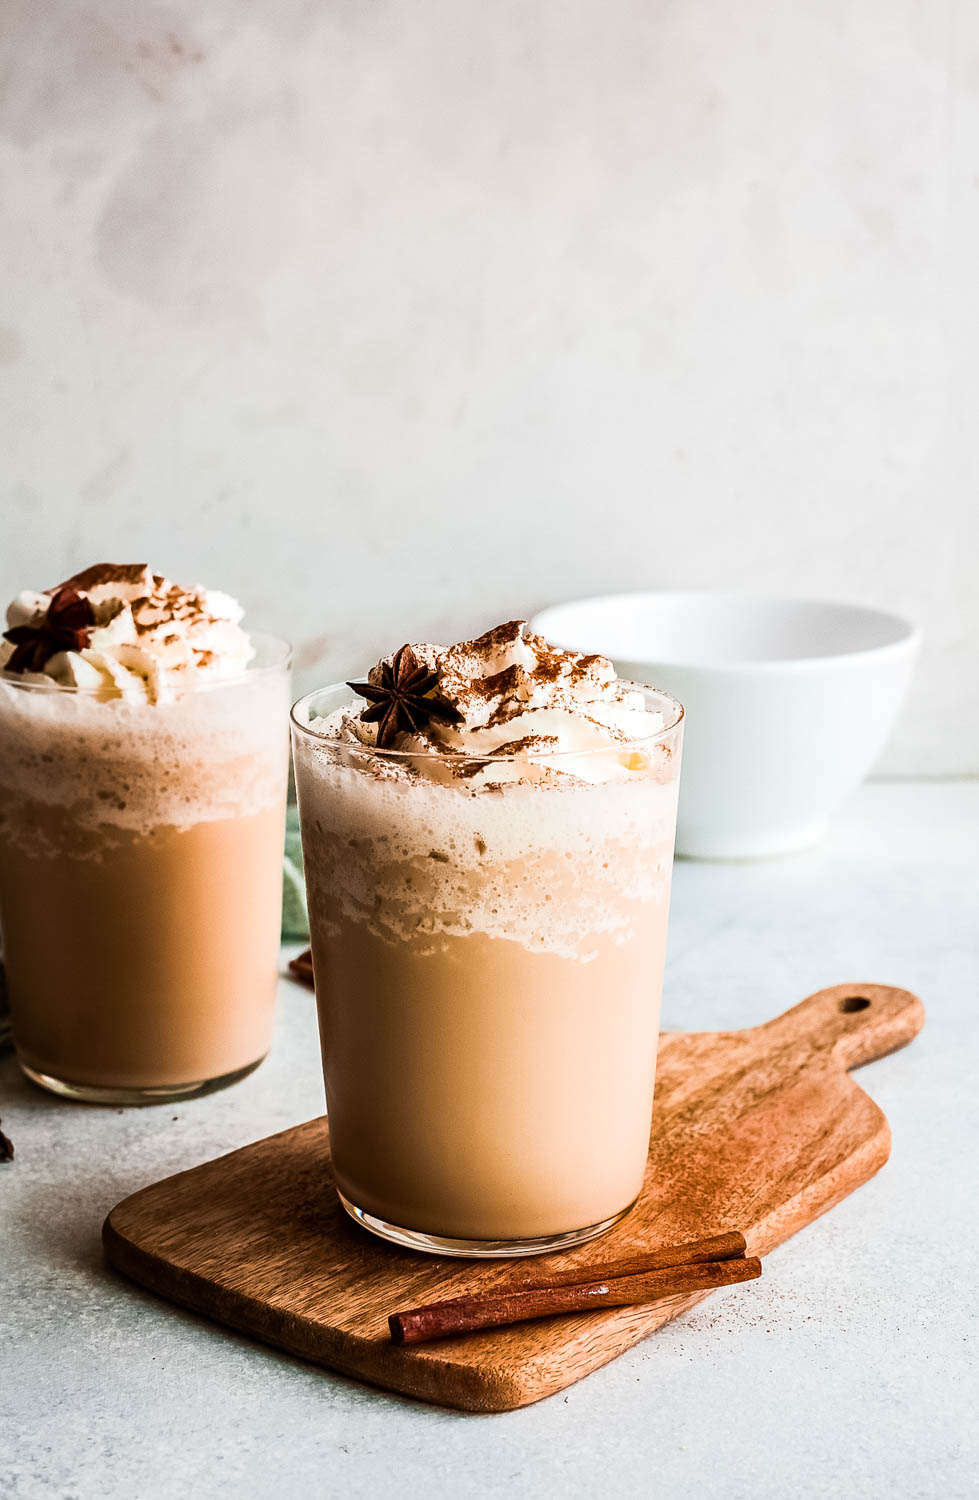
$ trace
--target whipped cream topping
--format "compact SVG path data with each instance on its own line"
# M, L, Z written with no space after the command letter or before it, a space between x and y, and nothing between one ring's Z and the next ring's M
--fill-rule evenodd
M456 759L410 762L412 770L436 780L466 780L473 786L567 777L602 782L649 770L650 760L641 745L664 729L663 714L649 710L642 690L618 679L611 662L603 656L560 650L527 629L525 621L509 621L472 640L445 647L422 643L411 646L416 657L438 676L431 693L457 712L453 723L433 718L419 728L401 733L392 748L399 754L439 755ZM377 725L346 709L336 727L339 738L376 748ZM367 679L377 687L392 656L373 666Z
M232 597L216 591L178 585L143 564L122 565L102 563L83 570L50 591L22 591L7 608L7 627L17 640L0 640L0 672L16 670L20 680L79 689L107 699L165 702L212 679L233 677L242 673L255 652L248 635L240 626L243 610ZM84 611L91 622L77 632L77 649L62 642L39 664L27 670L17 668L18 640L44 639L53 600L63 598L62 590L71 590L92 608Z

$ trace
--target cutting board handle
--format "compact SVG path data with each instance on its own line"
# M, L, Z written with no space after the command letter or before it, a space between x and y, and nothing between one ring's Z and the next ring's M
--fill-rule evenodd
M830 1051L843 1068L849 1070L882 1057L906 1045L917 1035L924 1023L925 1013L921 1000L909 991L885 985L849 982L818 991L761 1029L786 1033L786 1040L798 1046L802 1054Z

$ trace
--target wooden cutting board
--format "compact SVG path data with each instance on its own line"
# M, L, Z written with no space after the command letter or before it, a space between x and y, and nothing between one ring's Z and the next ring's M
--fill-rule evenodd
M516 1275L616 1258L725 1229L741 1229L750 1254L763 1255L870 1178L888 1159L891 1137L885 1117L846 1071L908 1044L924 1023L922 1003L907 990L853 983L821 991L761 1027L729 1033L665 1033L661 1038L649 1161L643 1191L634 1210L606 1236L575 1251L527 1262L474 1262L416 1254L379 1241L349 1221L333 1192L327 1120L315 1119L137 1192L112 1209L102 1230L107 1257L119 1270L167 1298L289 1352L392 1390L449 1406L483 1412L515 1409L565 1388L710 1294L701 1292L643 1307L558 1317L414 1347L396 1347L388 1340L387 1315L394 1310L504 1284ZM724 1295L756 1296L750 1285Z

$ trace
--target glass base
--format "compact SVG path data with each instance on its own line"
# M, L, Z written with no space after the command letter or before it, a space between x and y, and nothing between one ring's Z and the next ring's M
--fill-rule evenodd
M18 1056L19 1066L27 1078L44 1089L66 1099L96 1105L149 1105L192 1099L223 1089L245 1078L259 1067L267 1054L244 1067L219 1077L198 1082L147 1087L105 1087L76 1083L36 1070Z
M621 1221L634 1205L635 1200L619 1212L599 1222L580 1229L556 1234L524 1239L482 1240L449 1238L397 1226L368 1213L351 1202L337 1189L344 1210L361 1226L377 1236L406 1248L435 1255L474 1258L511 1258L544 1254L571 1249L599 1236Z

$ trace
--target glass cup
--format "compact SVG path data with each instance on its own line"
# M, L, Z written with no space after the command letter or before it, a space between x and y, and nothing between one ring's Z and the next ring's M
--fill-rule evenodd
M202 684L171 701L157 704L100 698L97 693L0 674L0 914L14 1038L20 1066L30 1079L62 1096L97 1103L147 1103L198 1095L242 1078L264 1059L270 1044L276 990L288 753L284 722L288 699L290 647L270 638L252 637L258 653L243 675Z
M527 1255L578 1245L608 1229L628 1211L640 1191L648 1151L681 751L682 707L667 696L644 688L646 707L662 714L665 728L645 739L594 751L477 758L368 750L321 733L316 722L347 705L364 707L345 685L313 693L293 706L293 741L333 1166L340 1199L349 1214L379 1236L416 1249L467 1256ZM487 761L502 786L476 786ZM559 765L576 779L547 777Z

